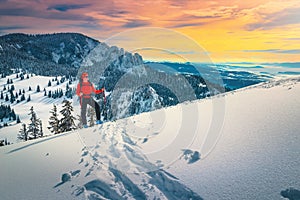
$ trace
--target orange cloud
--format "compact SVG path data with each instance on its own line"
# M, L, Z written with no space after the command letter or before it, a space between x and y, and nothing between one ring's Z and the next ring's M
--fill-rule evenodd
M281 61L299 61L298 51L294 51L300 48L299 44L290 38L299 38L300 24L300 8L298 0L285 0L284 3L280 0L269 1L265 0L241 1L221 0L217 1L195 0L191 1L171 0L160 0L156 1L148 0L143 1L129 0L108 0L104 1L92 0L83 1L65 0L56 0L30 1L13 0L9 1L2 1L0 7L0 34L15 32L40 33L53 32L79 32L101 40L108 38L115 34L134 28L139 28L152 26L172 29L188 36L205 48L213 60L217 62L232 60L244 61L248 59L260 61L264 60ZM167 48L175 42L176 38L168 38L168 40L152 41L146 41L150 44L159 42ZM193 52L194 49L186 49L182 50L174 48L174 52ZM265 51L269 49L281 49L277 52ZM129 44L134 45L134 37ZM152 52L151 57L156 57Z

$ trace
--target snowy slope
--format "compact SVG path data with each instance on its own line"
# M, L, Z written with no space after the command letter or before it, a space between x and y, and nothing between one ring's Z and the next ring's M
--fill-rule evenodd
M43 122L43 130L45 135L51 134L47 127L49 126L48 121L50 115L49 111L53 108L53 104L57 105L59 111L61 109L62 101L67 97L57 98L55 99L44 96L44 87L48 93L50 91L54 92L56 90L62 89L64 92L69 81L62 82L58 86L56 81L52 81L56 77L49 77L36 75L30 76L28 80L25 75L25 80L20 80L20 78L16 78L16 74L13 74L0 79L0 85L1 91L4 86L9 87L6 83L7 79L13 80L13 85L15 86L14 93L24 89L26 91L25 96L26 100L19 103L15 102L12 104L3 100L0 100L0 103L11 106L19 116L22 122L17 125L15 121L10 123L8 127L4 127L0 129L0 139L7 139L10 143L15 143L19 142L17 139L17 135L22 126L22 123L28 124L30 116L28 114L32 105L37 115ZM78 83L74 82L69 85L72 89ZM41 92L36 92L38 84L40 87ZM30 94L31 101L27 102L27 99ZM9 92L4 90L4 97ZM48 83L50 80L52 84L49 88ZM32 89L32 91L29 91L29 85ZM57 77L59 81L62 77ZM9 84L10 87L12 84Z
M290 187L300 189L299 174L300 161L299 156L300 148L299 125L298 120L300 116L299 108L300 78L261 84L229 93L210 98L187 103L107 123L99 126L7 146L0 148L0 158L1 162L0 175L1 179L0 186L1 199L148 199L281 199L280 192ZM217 113L223 120L220 134L211 132L213 128L214 119L212 115ZM214 101L223 102L225 112L214 111L215 107ZM199 112L195 113L195 107ZM200 160L196 159L199 154Z
M73 132L13 145L7 146L0 149L1 167L0 172L1 176L0 189L1 199L94 199L194 199L202 199L201 197L180 183L177 178L162 170L156 171L151 170L157 168L148 161L146 157L140 153L139 149L123 131L123 127L117 127L124 122L114 123L110 122L100 127L85 129L78 132ZM63 180L71 179L71 181L63 182Z
M239 90L226 95L226 111L224 124L219 142L210 154L202 160L192 165L186 166L179 162L174 165L168 170L179 178L192 189L200 194L205 199L282 199L280 192L291 187L297 189L298 197L294 199L300 199L299 193L300 185L300 126L299 122L300 114L300 78L288 81L277 81L273 83L266 83ZM197 148L196 142L191 148Z

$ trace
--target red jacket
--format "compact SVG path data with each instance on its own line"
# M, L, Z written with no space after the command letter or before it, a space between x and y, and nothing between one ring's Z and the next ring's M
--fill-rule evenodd
M80 96L81 91L83 93L82 97L85 98L90 98L92 93L98 94L104 92L104 88L97 90L94 88L93 84L92 84L89 82L84 82L80 83L82 84L78 83L76 91L77 96Z

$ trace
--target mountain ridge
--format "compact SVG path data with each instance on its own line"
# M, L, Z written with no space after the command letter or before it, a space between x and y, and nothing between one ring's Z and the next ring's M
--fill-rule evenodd
M41 75L53 76L64 75L70 75L75 76L77 72L76 68L79 68L82 61L87 54L96 46L101 42L79 33L66 33L44 34L31 35L20 33L14 33L16 34L11 34L0 36L0 73L7 75L12 72L10 68L17 68Z

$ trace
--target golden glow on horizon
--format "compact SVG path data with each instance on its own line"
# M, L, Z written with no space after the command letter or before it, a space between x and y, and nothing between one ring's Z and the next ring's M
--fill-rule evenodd
M133 28L158 27L170 29L187 36L205 50L213 62L300 62L300 0L273 0L233 1L229 0L213 1L196 0L190 1L166 0L151 1L117 0L97 1L93 0L81 1L61 1L56 0L32 1L26 1L14 0L14 2L8 1L2 2L0 8L0 30L1 34L13 32L38 33L65 32L79 32L102 41L109 40L111 36ZM145 37L144 47L158 47L173 51L173 55L160 51L152 51L138 50L145 60L170 60L175 61L182 57L186 57L190 51L189 59L193 62L201 61L198 56L193 55L195 45L190 47L185 43L178 45L178 38L168 37L151 37L152 32L144 32L143 35L133 35L115 43L126 49L141 45L141 39ZM174 56L177 52L178 56Z

